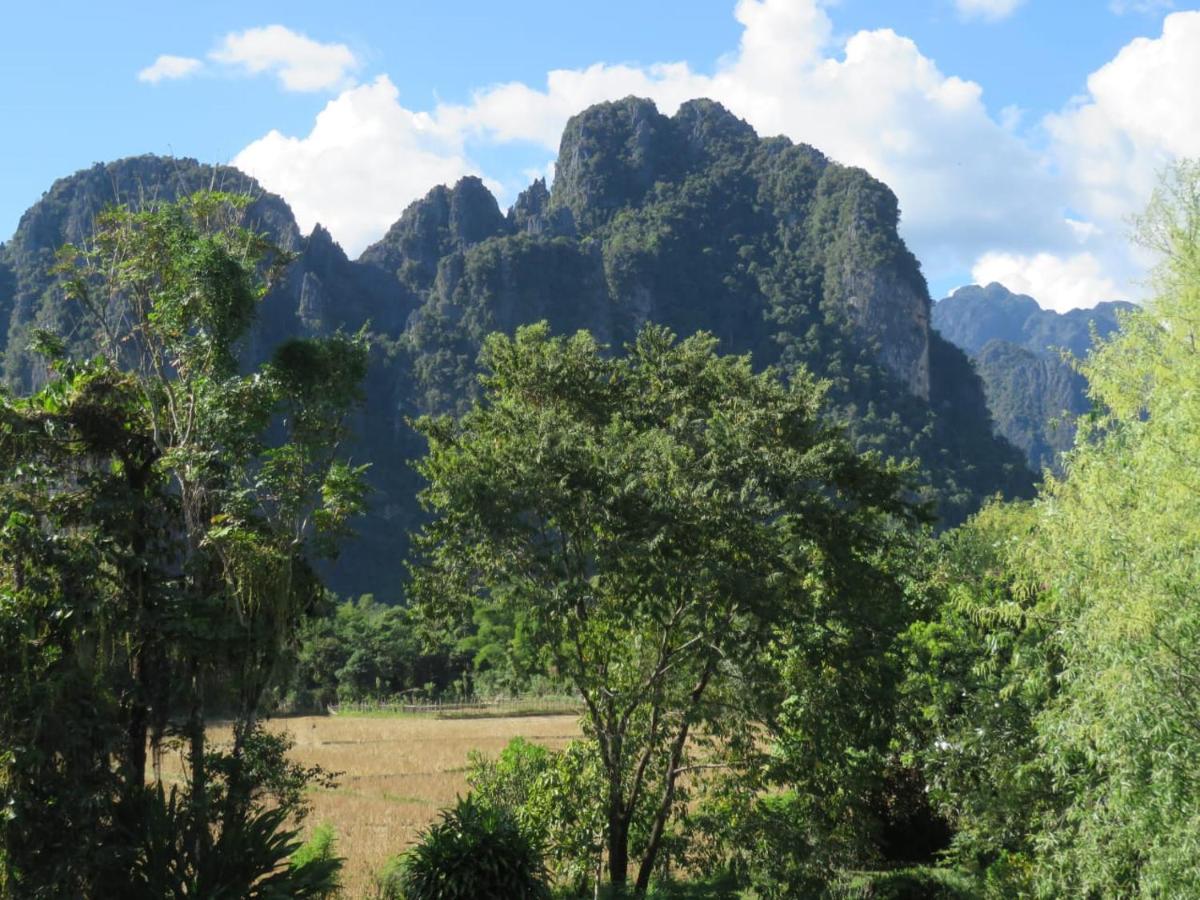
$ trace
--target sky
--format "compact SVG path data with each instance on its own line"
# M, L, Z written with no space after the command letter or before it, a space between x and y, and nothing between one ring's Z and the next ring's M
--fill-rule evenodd
M553 159L565 120L591 103L633 94L650 97L668 114L692 96L716 98L764 135L782 134L877 175L899 195L902 235L921 261L935 299L964 283L997 281L1059 310L1142 296L1149 258L1130 243L1131 219L1145 206L1163 169L1178 158L1200 156L1200 4L1163 0L535 0L373 0L102 4L49 0L10 6L0 38L0 122L0 239L12 234L21 215L56 179L95 163L147 152L237 164L290 203L303 231L320 221L353 258L434 185L478 173L506 207L535 176L553 177Z

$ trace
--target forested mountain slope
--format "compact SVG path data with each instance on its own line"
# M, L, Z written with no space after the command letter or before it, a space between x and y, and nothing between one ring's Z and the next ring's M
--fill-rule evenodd
M941 335L971 355L985 388L988 402L998 432L1026 453L1030 466L1039 472L1042 468L1059 469L1059 455L1073 445L1076 418L1090 409L1086 381L1063 356L1063 350L1080 360L1090 352L1094 334L1103 339L1118 329L1118 313L1135 308L1132 303L1104 302L1091 309L1076 309L1063 313L1042 309L1033 298L1013 293L996 282L985 287L976 285L962 287L933 306L933 326Z
M618 348L647 320L666 324L682 335L705 329L720 338L723 352L752 353L756 365L788 371L803 364L828 381L831 402L860 445L919 460L927 472L925 488L947 522L958 522L990 494L1027 495L1033 480L1018 451L994 433L981 382L964 353L930 329L930 298L918 264L897 234L898 206L892 191L865 172L833 163L817 150L782 138L759 138L749 126L709 100L691 101L667 118L648 100L630 98L589 108L572 119L564 131L552 190L537 180L506 213L477 177L435 188L408 208L382 239L352 262L321 226L302 237L286 204L234 169L148 156L99 165L58 182L22 219L16 235L0 249L0 338L6 382L25 391L43 376L26 346L32 327L59 330L83 353L88 347L50 272L57 246L86 237L93 214L114 200L136 204L209 187L252 193L249 219L297 256L282 281L266 298L246 356L259 359L285 336L367 328L375 338L353 458L371 464L372 510L329 577L335 590L396 598L402 581L408 530L419 518L409 461L421 449L405 417L462 410L475 395L475 359L484 334L544 319L558 332L585 328Z

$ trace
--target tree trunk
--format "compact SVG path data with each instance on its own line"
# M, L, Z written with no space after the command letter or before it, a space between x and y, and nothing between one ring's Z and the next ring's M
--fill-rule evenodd
M127 796L136 795L144 787L147 751L149 711L138 695L131 704L127 732L125 788ZM136 674L134 678L141 687L143 663L139 653L135 662Z
M211 840L209 827L207 770L205 764L205 721L203 707L200 666L198 660L193 660L191 665L192 693L192 704L188 721L191 786L192 826L193 852L198 861L207 854Z
M608 839L608 856L609 880L613 886L620 888L627 884L629 859L628 852L628 834L629 824L623 808L619 779L610 784ZM614 777L610 775L610 781Z
M667 819L673 806L676 780L676 772L689 731L689 725L685 722L680 732L677 742L673 747L668 763L669 768L665 780L663 796L653 822L649 841L639 869L635 887L635 895L642 896L646 893L661 845Z
M678 767L683 755L690 729L691 721L689 717L700 701L715 668L715 659L710 659L690 695L690 708L684 715L683 722L671 748L664 780L664 790L652 825L650 838L640 866L635 886L635 895L642 896L646 893L662 841L667 819L673 806Z

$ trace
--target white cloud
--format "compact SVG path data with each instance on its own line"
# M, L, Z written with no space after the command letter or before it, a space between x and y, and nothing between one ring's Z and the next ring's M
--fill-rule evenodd
M980 257L974 268L975 277L1000 281L1013 289L1028 292L1045 305L1058 309L1092 305L1105 299L1138 299L1147 258L1130 244L1128 220L1143 209L1162 170L1176 159L1200 155L1200 112L1195 103L1193 86L1200 82L1200 12L1170 14L1164 21L1160 38L1137 38L1088 78L1088 93L1044 120L1059 198L1074 214L1065 220L1077 243L1075 253L1050 248L1033 255L997 251Z
M163 80L175 80L184 78L196 73L204 66L200 59L170 55L160 55L151 65L139 71L137 77L139 81L155 84Z
M476 170L463 155L461 143L435 130L428 115L407 111L398 102L398 90L385 75L371 83L347 90L325 105L309 134L302 138L286 137L275 130L246 147L231 162L260 181L267 189L283 195L290 203L302 229L307 230L320 221L353 256L384 233L405 206L437 184L451 182Z
M1089 307L1106 300L1128 299L1130 286L1122 286L1106 273L1106 266L1093 253L1085 252L1067 256L1045 253L1026 255L992 252L983 255L972 268L972 278L979 284L998 282L1015 292L1032 296L1044 307L1062 312L1079 307Z
M738 52L721 62L714 76L699 74L683 63L638 67L594 65L584 70L552 71L541 89L515 82L478 91L467 105L441 105L432 114L441 129L494 141L528 140L554 150L567 118L590 104L631 94L652 98L669 115L686 99L707 95L722 102L765 135L782 134L813 145L843 163L862 166L894 188L902 202L904 234L928 268L963 271L998 238L1008 247L1030 251L1047 242L1065 244L1072 239L1054 199L1053 185L1039 158L1014 133L1011 115L996 123L985 110L980 85L944 74L911 41L889 30L857 32L839 48L832 44L833 27L825 8L812 0L740 0L735 12L744 29Z
M1132 286L1146 263L1128 249L1124 220L1146 203L1158 168L1181 155L1200 155L1200 109L1190 96L1200 79L1200 12L1169 15L1161 38L1135 40L1088 80L1088 94L1035 125L1036 147L1015 109L990 115L979 84L943 73L912 41L890 30L860 31L841 41L821 0L738 0L735 14L743 29L738 48L706 75L681 62L642 66L597 64L583 69L551 71L541 86L513 82L482 88L463 104L442 104L429 111L408 110L387 78L347 90L325 107L307 137L286 137L274 131L245 149L234 161L292 202L304 226L320 219L353 254L379 236L407 204L433 186L477 170L471 152L507 142L530 142L552 154L567 119L590 104L631 94L650 97L669 115L685 100L706 95L720 101L764 135L781 134L815 146L840 162L863 167L895 189L901 203L901 232L932 277L944 279L965 271L1030 293L1048 306L1063 308L1136 295Z
M360 68L360 62L347 45L336 43L320 43L279 24L227 34L208 57L215 62L238 68L249 74L275 73L284 88L291 91L315 91L344 88L352 83L350 73Z
M955 0L955 5L960 15L966 18L979 19L990 22L999 21L1010 16L1025 0Z
M1088 95L1047 120L1059 166L1070 181L1075 200L1083 211L1100 218L1117 219L1139 211L1148 198L1159 170L1175 158L1200 155L1200 108L1195 101L1195 86L1200 83L1200 12L1175 13L1165 18L1161 38L1137 38L1088 78Z

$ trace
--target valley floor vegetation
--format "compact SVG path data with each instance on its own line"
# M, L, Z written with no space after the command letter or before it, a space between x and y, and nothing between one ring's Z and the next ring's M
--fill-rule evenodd
M1165 178L1138 231L1160 258L1153 299L1080 362L1093 401L1058 475L1048 473L1033 501L993 502L961 526L937 533L912 465L858 452L826 414L826 387L803 371L755 371L748 357L720 355L715 339L647 325L621 353L538 324L486 339L478 398L461 416L421 417L424 523L415 537L404 604L331 601L317 574L366 502L362 469L341 453L365 368L365 338L345 335L284 343L263 366L240 365L236 350L265 288L287 257L238 224L239 198L207 193L140 211L105 212L90 246L63 250L60 279L96 352L79 360L48 330L34 336L48 374L39 392L0 400L0 897L329 897L347 893L343 864L360 832L321 826L298 838L315 797L357 788L363 775L296 753L296 733L262 725L267 713L374 697L568 691L582 706L577 732L530 730L462 757L463 794L352 890L381 898L666 896L819 897L1151 897L1200 895L1200 503L1200 164L1181 164Z

